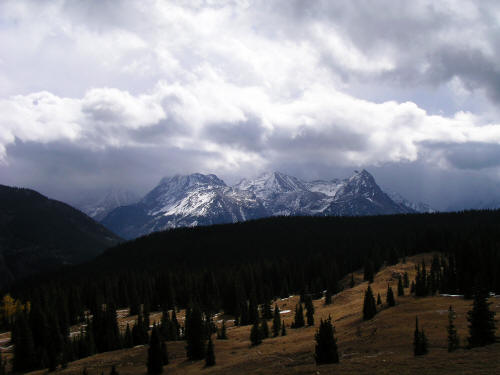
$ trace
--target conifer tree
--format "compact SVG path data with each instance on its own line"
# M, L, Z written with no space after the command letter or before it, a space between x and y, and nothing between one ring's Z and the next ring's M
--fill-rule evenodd
M205 355L205 342L207 335L205 331L205 326L203 320L201 311L197 305L196 305L186 313L185 330L185 335L187 343L186 347L186 351L188 359L193 360L199 360L204 359Z
M266 301L262 306L262 315L264 319L272 319L273 317L273 315L270 303L268 302L270 301Z
M386 297L386 302L388 307L392 307L395 306L395 301L393 292L392 288L388 285L388 287Z
M377 305L381 305L382 303L381 297L379 292L378 294L377 297Z
M222 325L217 335L217 339L227 340L226 324L224 319Z
M110 372L110 375L119 375L119 373L116 369L116 366L114 365L113 364Z
M369 283L373 283L374 277L374 272L375 274L373 262L369 260L368 259L365 263L364 272L364 281L368 281Z
M331 316L326 320L321 320L319 328L315 336L316 343L315 352L315 359L317 364L339 363L338 347L337 349L336 339L334 335L335 330L331 322Z
M259 326L258 322L254 322L250 334L250 340L252 344L252 346L255 346L261 344L262 340L261 334L262 334L261 330Z
M399 298L400 296L404 296L404 289L402 279L400 276L398 279L398 294Z
M368 320L372 318L377 313L375 301L372 290L370 286L368 286L367 290L366 290L364 298L363 313L363 320Z
M284 321L283 319L281 326L281 336L286 336L287 332L286 331L286 326Z
M179 340L180 338L180 325L178 322L175 307L174 307L171 313L171 320L170 318L173 333L172 338L172 340Z
M467 317L469 324L469 334L468 341L469 347L473 347L484 346L495 342L495 322L494 318L495 312L491 311L489 307L492 304L487 301L488 293L480 288L476 288L474 292L474 297L472 309L468 312Z
M410 286L409 277L407 272L405 272L403 276L404 286L404 288L409 288Z
M314 313L315 311L313 303L311 296L308 296L306 299L305 303L306 311L307 325L309 326L313 326L314 324Z
M300 328L305 326L305 322L302 304L300 303L296 305L295 314L294 320L292 324L291 328Z
M269 329L268 324L266 319L262 318L261 321L260 330L261 328L261 335L262 339L265 339L269 337Z
M456 328L454 324L454 321L456 317L456 315L451 305L449 306L448 317L448 324L447 328L448 340L448 351L451 352L456 350L459 346L459 339Z
M16 318L12 332L12 341L14 345L13 372L26 372L34 368L34 346L32 332L29 326L28 322L24 313L20 313Z
M355 284L353 273L351 273L350 288L352 288L356 285Z
M414 335L414 340L413 344L414 348L414 354L415 356L427 354L428 350L428 342L425 334L423 329L419 330L418 316L417 318L416 316L416 321Z
M274 311L273 322L272 327L273 337L275 337L279 336L281 328L281 320L280 311L277 305L276 303Z
M332 294L330 290L331 289L327 289L327 290L325 294L325 299L324 304L326 305L330 305L332 302Z
M214 346L211 337L209 337L208 342L206 354L205 363L207 367L210 367L215 365L216 363L215 359Z
M163 371L162 353L161 348L160 336L157 328L154 328L152 331L148 349L147 366L148 374L161 374Z

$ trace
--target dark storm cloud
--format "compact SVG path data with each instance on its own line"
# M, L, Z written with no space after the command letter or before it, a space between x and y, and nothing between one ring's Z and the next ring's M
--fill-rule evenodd
M44 2L24 0L0 2L0 182L36 187L51 195L65 197L77 192L123 184L144 192L163 176L174 173L209 172L218 174L230 181L272 168L307 178L346 177L352 169L366 167L380 172L386 182L408 168L425 181L439 185L451 175L455 184L464 188L463 198L478 189L467 181L473 174L478 182L498 179L500 132L497 107L500 100L500 40L497 23L500 5L493 1L438 2L426 0L408 2L380 1L375 4L364 1L195 1L78 1ZM414 197L420 198L413 188L420 182L415 178L407 180L415 183L400 186ZM422 188L433 202L447 196Z

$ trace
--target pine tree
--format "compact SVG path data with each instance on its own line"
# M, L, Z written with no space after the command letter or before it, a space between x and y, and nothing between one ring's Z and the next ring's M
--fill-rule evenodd
M370 286L368 286L367 290L366 290L364 298L363 313L363 320L368 320L374 317L377 312L376 307L375 301L372 290Z
M495 342L495 322L494 318L495 312L491 311L489 307L492 304L487 301L488 293L477 287L474 293L474 299L472 309L468 312L467 317L469 324L469 335L468 339L469 347L476 347L491 344Z
M456 328L454 324L454 321L456 317L456 315L451 305L449 306L448 317L448 324L447 328L448 338L448 351L451 352L456 350L459 346L459 339Z
M386 296L386 300L387 306L391 307L395 306L395 301L393 292L392 288L388 285L387 293Z
M161 374L163 371L162 355L160 337L159 333L157 328L154 328L151 334L151 336L148 350L147 365L148 374Z
M373 262L369 260L368 259L365 263L364 272L364 280L370 282L368 283L373 283L374 277L374 272L375 274Z
M300 303L296 306L295 313L294 321L292 324L291 328L300 328L305 326L305 322L304 317L303 308L301 303Z
M314 313L315 311L313 303L311 296L308 296L306 299L305 303L306 311L307 325L309 326L313 326L314 324Z
M205 363L207 367L214 366L216 363L215 359L214 346L211 337L209 337L206 354Z
M428 342L425 334L423 329L419 331L418 317L416 317L416 321L414 335L414 340L413 344L414 348L414 354L415 356L427 354L428 350Z
M34 368L35 363L35 359L33 355L35 351L32 333L25 315L26 314L22 313L17 316L12 332L12 341L14 345L13 372L26 372Z
M279 336L281 328L281 320L280 311L277 305L275 305L272 328L273 336L274 337L275 337Z
M250 340L252 344L252 346L255 346L261 344L262 340L261 334L262 334L261 330L259 326L258 322L254 322L254 323L251 330L250 336Z
M226 329L226 325L225 320L223 320L222 325L217 335L217 339L226 340L228 339Z
M116 366L114 365L113 364L110 372L110 375L119 375L119 373L116 369Z
M325 299L324 304L326 305L330 305L332 302L332 294L330 290L331 289L327 289L327 290L325 294Z
M404 284L404 288L409 288L410 286L408 273L406 272L405 271L403 278Z
M265 301L267 302L262 305L262 315L264 319L272 319L273 317L273 315L270 303L268 302L270 301Z
M265 339L269 337L269 329L268 324L266 319L262 318L261 321L260 330L261 328L261 335L262 339Z
M286 336L287 334L286 330L286 326L284 321L283 319L281 326L281 336Z
M399 277L398 282L398 294L399 298L400 296L404 296L404 289L402 279L403 278Z
M350 288L352 288L356 285L355 284L353 273L351 273Z
M378 294L377 299L377 305L381 305L382 303L381 297L379 292Z
M317 364L321 364L338 363L339 359L338 350L334 334L335 330L331 322L331 316L326 320L321 320L319 328L315 336L316 343L315 352L315 358Z
M185 328L185 335L187 343L186 348L187 355L188 359L193 360L200 360L205 358L205 342L207 335L205 331L205 327L203 321L202 314L200 310L196 304L195 306L186 313Z

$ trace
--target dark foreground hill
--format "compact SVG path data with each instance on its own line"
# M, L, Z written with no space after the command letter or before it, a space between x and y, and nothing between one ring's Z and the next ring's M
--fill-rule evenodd
M31 274L52 269L63 264L74 264L89 260L102 252L106 248L117 244L120 240L117 236L84 214L68 205L61 202L49 199L33 190L11 187L0 185L0 286Z

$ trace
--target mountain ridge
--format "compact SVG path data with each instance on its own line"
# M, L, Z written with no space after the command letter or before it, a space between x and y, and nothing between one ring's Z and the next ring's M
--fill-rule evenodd
M264 173L252 179L245 178L231 186L215 175L196 173L162 178L159 183L137 203L113 209L101 222L112 231L127 239L135 238L156 231L180 227L231 223L271 216L353 216L416 213L416 209L394 201L379 187L371 174L364 169L345 179L306 181L277 171Z

